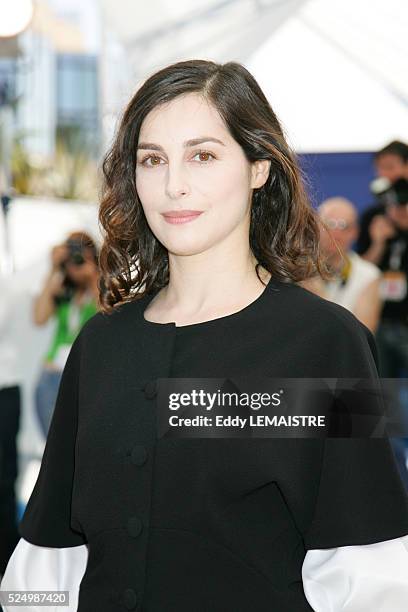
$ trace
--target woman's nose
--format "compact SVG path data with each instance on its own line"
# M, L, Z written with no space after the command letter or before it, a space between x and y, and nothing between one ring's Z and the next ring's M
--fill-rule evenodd
M168 165L168 174L167 185L166 190L169 197L173 199L178 198L181 196L188 194L190 190L185 170L183 169L181 165Z

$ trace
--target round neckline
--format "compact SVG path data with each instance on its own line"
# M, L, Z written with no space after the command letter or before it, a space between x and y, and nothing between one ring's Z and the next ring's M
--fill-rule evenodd
M219 323L232 321L246 315L256 309L262 302L265 298L268 290L277 285L278 281L271 276L269 280L260 295L247 305L241 309L233 313L205 321L183 325L178 325L173 321L165 323L161 323L147 320L144 316L144 311L152 300L157 295L158 291L148 297L149 299L142 309L141 315L144 323L148 326L157 327L171 327L178 331L212 325Z

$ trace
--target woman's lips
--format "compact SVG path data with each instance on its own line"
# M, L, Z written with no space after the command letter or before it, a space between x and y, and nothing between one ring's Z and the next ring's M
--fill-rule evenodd
M189 222L195 219L202 214L202 211L171 211L163 214L164 219L169 223L174 224L180 224Z

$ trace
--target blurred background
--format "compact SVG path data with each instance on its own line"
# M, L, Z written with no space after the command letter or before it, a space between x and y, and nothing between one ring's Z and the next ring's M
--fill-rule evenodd
M406 378L408 365L407 237L408 123L408 8L405 0L204 0L196 4L185 0L150 0L147 4L130 0L15 0L0 3L0 544L0 573L16 542L12 524L15 504L20 518L37 476L58 383L70 344L83 323L95 312L96 257L100 243L97 214L101 160L113 137L120 111L144 79L159 68L178 60L194 58L242 62L255 76L281 121L290 145L297 152L307 180L311 199L346 257L340 264L327 243L327 255L339 277L332 285L310 284L310 289L349 308L378 336L384 376ZM395 446L402 475L406 465L406 446L401 439Z

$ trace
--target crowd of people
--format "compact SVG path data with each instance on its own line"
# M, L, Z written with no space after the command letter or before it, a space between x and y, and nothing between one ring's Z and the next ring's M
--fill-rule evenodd
M381 378L404 379L408 373L408 293L407 286L408 264L408 144L394 140L374 155L374 164L378 178L383 179L376 188L376 202L366 207L360 216L354 204L343 197L332 197L321 203L318 209L322 222L322 245L334 274L333 280L323 281L319 278L312 279L304 284L323 297L338 303L348 309L375 334L379 359ZM408 487L408 477L406 453L407 444L405 438L397 437L393 442L402 478Z

